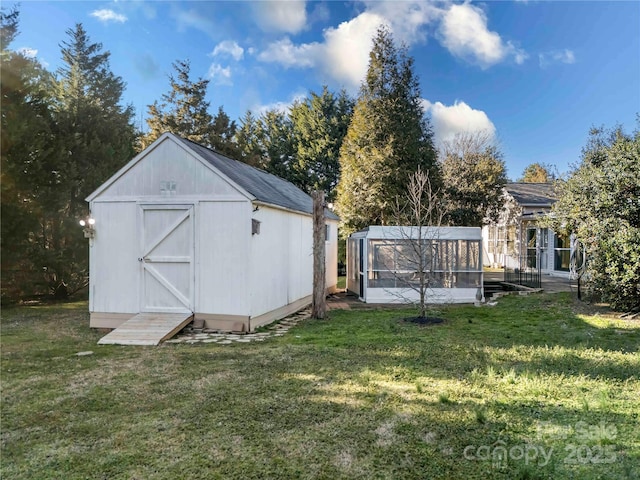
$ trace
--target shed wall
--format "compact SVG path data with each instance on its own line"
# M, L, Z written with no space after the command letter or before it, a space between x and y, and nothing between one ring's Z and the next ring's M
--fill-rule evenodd
M249 266L249 253L251 239L251 205L250 201L238 202L206 202L199 203L196 216L196 231L198 248L196 252L196 312L206 314L233 315L241 315L246 317L250 315L248 270Z
M261 207L252 217L260 222L260 234L252 236L250 262L249 268L251 291L251 316L256 317L310 295L312 291L312 221L310 217L267 207Z
M96 221L96 236L90 248L90 311L95 312L126 313L138 313L140 305L139 295L140 277L140 267L137 259L139 255L139 242L137 236L137 205L133 203L94 203L92 207L92 214Z

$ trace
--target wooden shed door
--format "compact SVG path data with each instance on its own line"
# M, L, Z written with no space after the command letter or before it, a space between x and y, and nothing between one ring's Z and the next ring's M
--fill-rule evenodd
M141 312L187 312L193 310L194 270L193 266L194 236L193 205L141 205L140 222L141 255L138 259L141 266Z

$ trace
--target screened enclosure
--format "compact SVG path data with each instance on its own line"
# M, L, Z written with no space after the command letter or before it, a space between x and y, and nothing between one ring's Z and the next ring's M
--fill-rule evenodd
M422 289L431 303L474 302L479 288L482 295L482 260L481 229L474 227L390 227L372 226L367 229L353 234L349 237L347 247L347 289L365 302L374 303L408 302L418 300Z

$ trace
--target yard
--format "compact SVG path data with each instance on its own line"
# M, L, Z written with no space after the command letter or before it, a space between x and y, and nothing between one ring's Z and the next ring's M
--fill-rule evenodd
M2 313L1 477L14 479L163 478L380 478L523 479L528 478L623 479L640 477L640 322L595 315L565 294L502 298L496 307L448 306L436 312L446 322L426 327L401 321L413 312L396 309L362 309L332 312L328 321L305 321L284 336L247 344L167 344L157 348L96 346L102 333L88 329L87 303L6 309ZM76 353L91 350L95 354L77 357Z

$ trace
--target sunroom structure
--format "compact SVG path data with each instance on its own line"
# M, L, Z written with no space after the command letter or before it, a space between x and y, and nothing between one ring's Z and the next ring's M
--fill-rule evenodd
M421 289L425 295L428 303L471 303L483 297L482 236L480 227L371 226L353 234L347 239L347 290L366 303L413 303L419 301Z

